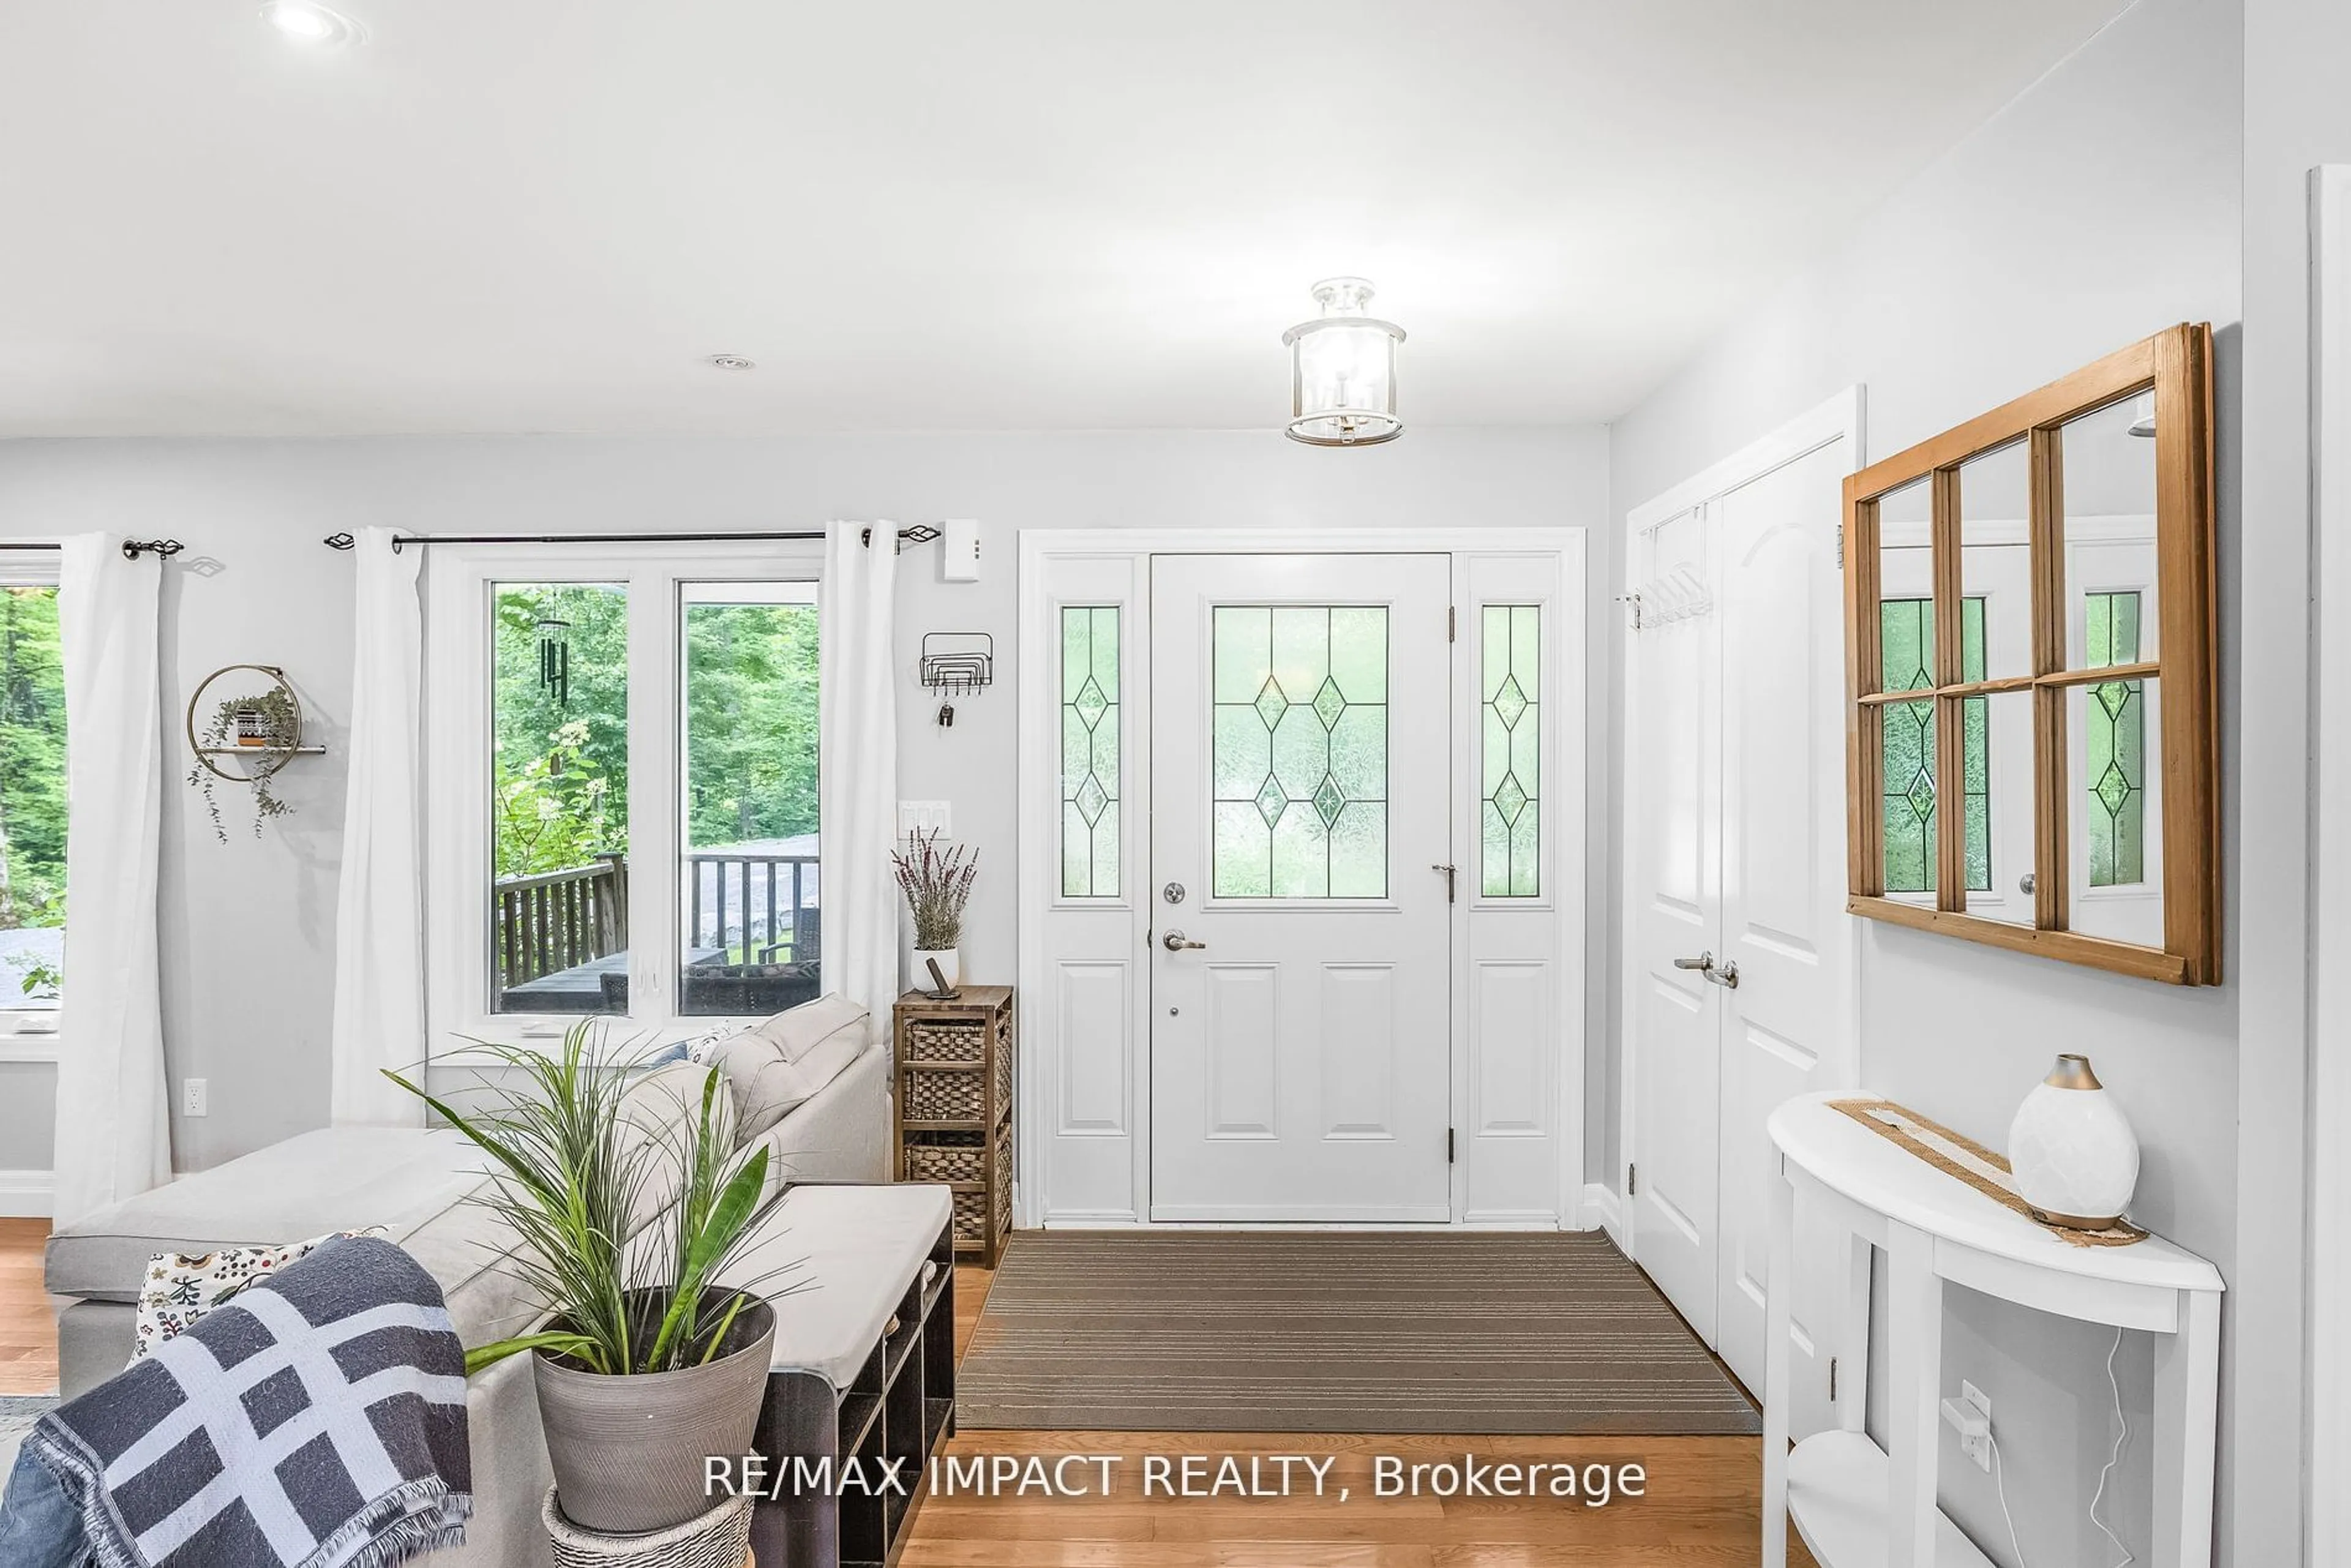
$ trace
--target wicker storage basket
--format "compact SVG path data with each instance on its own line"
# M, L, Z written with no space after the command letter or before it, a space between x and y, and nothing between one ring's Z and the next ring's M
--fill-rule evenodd
M905 1116L914 1122L958 1121L978 1123L984 1115L983 1090L986 1080L981 1072L967 1071L925 1071L911 1068L904 1073Z
M907 1063L926 1062L977 1064L983 1060L989 1032L987 1023L981 1019L923 1019L910 1020L906 1028L904 1059Z
M985 1134L955 1132L914 1134L921 1141L910 1141L904 1146L904 1166L901 1179L911 1182L978 1182L987 1179L987 1165Z

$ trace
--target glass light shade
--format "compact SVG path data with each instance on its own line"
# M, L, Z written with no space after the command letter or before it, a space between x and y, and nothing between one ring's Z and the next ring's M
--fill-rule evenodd
M1364 314L1374 289L1361 278L1332 278L1318 283L1312 290L1323 315L1289 329L1282 339L1293 356L1293 409L1286 434L1305 444L1331 446L1373 444L1393 440L1404 432L1396 412L1395 348L1406 337L1401 327Z

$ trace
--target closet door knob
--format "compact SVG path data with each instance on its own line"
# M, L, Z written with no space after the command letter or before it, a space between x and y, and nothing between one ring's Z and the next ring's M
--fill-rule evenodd
M1708 950L1696 957L1678 957L1672 960L1673 965L1677 969L1698 971L1710 974L1714 967L1711 952Z

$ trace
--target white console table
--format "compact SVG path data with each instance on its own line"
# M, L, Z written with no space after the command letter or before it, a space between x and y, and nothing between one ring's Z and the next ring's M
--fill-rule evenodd
M2221 1279L2211 1263L2156 1236L2126 1247L2076 1247L1829 1106L1851 1092L1802 1096L1782 1104L1769 1120L1780 1179L1771 1182L1762 1498L1762 1568L1784 1568L1790 1517L1823 1568L1989 1568L1990 1561L1937 1507L1943 1286L1946 1281L2065 1317L2167 1335L2157 1354L2153 1568L2209 1568L2211 1547ZM1789 1448L1789 1340L1794 1209L1798 1198L1845 1237L1840 1287L1848 1349L1835 1402L1837 1426ZM1889 1449L1882 1450L1865 1430L1871 1249L1884 1249L1889 1260Z

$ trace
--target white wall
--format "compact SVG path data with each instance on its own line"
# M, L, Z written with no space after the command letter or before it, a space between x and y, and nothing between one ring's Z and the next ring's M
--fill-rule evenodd
M2309 991L2314 979L2305 899L2312 835L2304 758L2310 685L2312 518L2310 515L2307 172L2320 163L2351 163L2351 96L2344 90L2344 62L2351 59L2351 8L2335 0L2245 0L2243 473L2244 530L2237 600L2241 635L2243 774L2235 795L2241 849L2237 878L2252 895L2242 902L2237 973L2241 986L2239 1254L2232 1301L2236 1327L2235 1554L2240 1564L2303 1563L2304 1505L2313 1482L2337 1492L2346 1478L2306 1473L2307 1336L2344 1326L2312 1322L2306 1309L2307 1164L2313 1134L2341 1138L2341 1128L2310 1129L2304 1111L2310 1048L2346 1049L2340 1037L2315 1042ZM2327 637L2346 635L2344 607L2335 606ZM2341 956L2328 954L2317 977L2332 982Z
M324 534L371 523L462 533L799 528L833 517L983 518L983 582L940 583L935 546L908 554L900 601L902 797L952 800L955 834L978 846L982 867L966 936L967 973L1009 981L1015 972L1016 528L1081 527L1588 527L1593 534L1593 582L1605 584L1606 433L1581 427L1415 431L1393 445L1351 452L1309 450L1271 433L813 436L761 440L506 438L294 442L33 441L0 443L0 537L110 528L178 536L189 551L164 570L167 756L181 757L180 714L195 682L219 664L248 660L282 665L322 722L329 754L281 775L296 817L219 844L192 789L167 780L162 880L166 1042L172 1079L208 1077L212 1115L173 1121L175 1162L183 1170L213 1165L326 1120L334 915L350 665L351 561L318 543ZM960 702L954 729L941 730L912 674L921 632L931 630L987 630L998 638L999 688ZM0 1079L0 1169L46 1166L52 1070L37 1066Z
M2210 319L2220 332L2223 692L2239 689L2237 420L2240 299L2240 10L2231 0L2145 0L1837 241L1836 248L1738 324L1611 431L1612 499L1618 525L1627 510L1852 382L1866 384L1867 454L1882 457L2169 323ZM2181 991L1873 923L1864 923L1861 1057L1865 1084L1997 1147L2017 1104L2058 1050L2085 1046L2139 1128L2147 1155L2134 1215L2210 1256L2237 1281L2239 985ZM1966 1376L1991 1395L2024 1556L2032 1563L2107 1563L2113 1555L2084 1520L2108 1434L2107 1335L1955 1291L1946 1339L1946 1391ZM2124 1346L2125 1403L2138 1411L2116 1514L2134 1550L2147 1555L2149 1346ZM2014 1563L1991 1481L1947 1447L1941 1471L1946 1502L1971 1536L2003 1563ZM2240 776L2235 704L2223 696L2225 775ZM2237 832L2231 831L2228 930L2237 933ZM2251 1568L2285 1561L2259 1553L2235 1559Z

